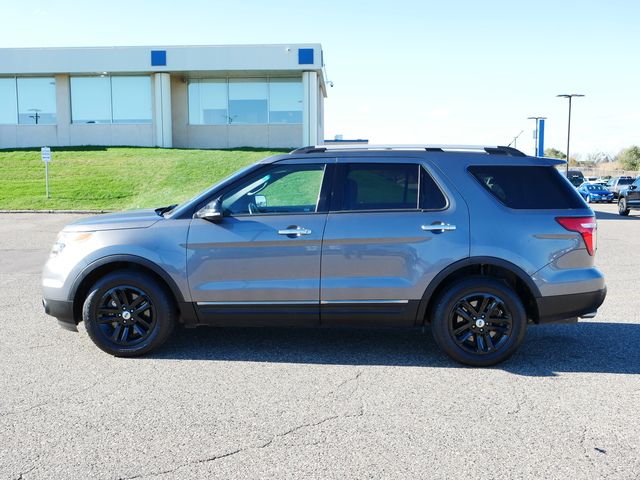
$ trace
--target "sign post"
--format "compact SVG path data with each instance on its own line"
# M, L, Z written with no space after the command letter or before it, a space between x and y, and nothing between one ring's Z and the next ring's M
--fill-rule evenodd
M51 161L51 151L49 147L41 147L41 158L45 165L45 177L46 197L50 199L49 184L49 177L48 166Z

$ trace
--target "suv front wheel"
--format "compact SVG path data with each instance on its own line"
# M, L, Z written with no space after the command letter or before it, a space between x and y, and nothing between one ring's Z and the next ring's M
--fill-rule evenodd
M510 357L521 343L525 335L527 319L525 310L519 296L507 285L498 279L476 276L456 281L447 288L437 300L431 318L431 328L436 343L454 360L472 366L488 366L496 364Z
M627 205L625 197L620 197L618 203L618 210L620 215L624 216L628 216L630 212L630 210L627 206Z
M83 304L83 318L88 335L100 349L115 356L130 357L142 355L162 345L172 333L177 315L173 300L166 288L148 274L132 270L122 270L107 274L92 286Z

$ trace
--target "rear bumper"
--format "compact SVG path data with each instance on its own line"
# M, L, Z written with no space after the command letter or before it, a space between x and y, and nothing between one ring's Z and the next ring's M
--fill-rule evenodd
M73 302L69 301L54 300L43 298L42 302L46 314L56 317L61 327L73 331L77 331L77 328L73 312Z
M564 295L540 297L536 299L539 317L539 323L545 323L560 322L570 318L579 317L594 313L600 306L603 302L606 296L606 288L591 292Z

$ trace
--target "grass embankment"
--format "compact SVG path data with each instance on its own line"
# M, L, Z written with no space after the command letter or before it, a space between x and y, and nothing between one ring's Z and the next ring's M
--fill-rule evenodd
M71 209L114 210L162 206L183 201L244 166L270 155L283 152L263 149L211 150L194 150L124 147L61 147L52 149L53 159L49 166L49 173L51 198L47 199L45 195L45 169L38 149L0 150L0 209L21 210L38 210L42 209L61 210Z

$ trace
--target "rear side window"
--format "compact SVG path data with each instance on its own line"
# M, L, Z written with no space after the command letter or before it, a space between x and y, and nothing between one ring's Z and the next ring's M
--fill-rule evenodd
M337 192L339 198L337 210L357 211L370 210L413 210L417 209L434 210L444 209L447 204L446 199L440 189L432 178L419 164L389 164L373 163L369 164L359 163L357 164L345 164L338 167L343 172L337 176L343 182Z
M346 168L342 202L344 210L380 210L413 209L417 208L419 169L419 165L403 164L346 164Z
M483 187L501 202L512 209L576 209L585 208L584 203L575 189L569 185L555 167L531 166L488 166L471 166L467 169L479 182Z

